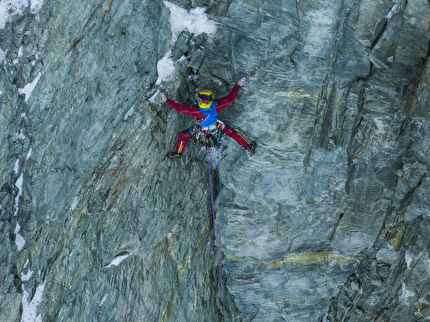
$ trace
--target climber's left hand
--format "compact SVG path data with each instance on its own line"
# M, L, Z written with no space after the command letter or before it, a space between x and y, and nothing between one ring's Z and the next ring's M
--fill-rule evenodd
M167 97L165 93L163 91L162 93L161 91L160 96L163 100L164 101L166 102L167 101Z

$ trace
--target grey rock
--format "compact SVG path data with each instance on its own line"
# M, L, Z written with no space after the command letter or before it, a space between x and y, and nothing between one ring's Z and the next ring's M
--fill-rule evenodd
M224 319L223 297L226 304L226 317L236 321L317 321L428 320L430 316L429 249L430 245L429 154L429 5L427 1L351 1L171 1L188 10L205 5L208 18L217 23L217 32L210 34L181 30L173 44L169 10L163 2L129 0L116 2L45 0L39 11L26 7L0 30L0 48L5 55L0 74L0 231L0 320L41 319L45 321L219 321ZM228 93L239 77L248 77L235 102L222 112L220 117L258 144L256 154L249 154L228 137L221 138L220 163L215 150L209 153L224 290L220 285L206 150L189 144L181 160L166 160L164 155L175 148L178 133L192 125L192 118L178 114L158 98L158 90L183 104L191 104L199 88L211 88L218 98ZM157 63L170 51L174 69L171 80L158 83Z

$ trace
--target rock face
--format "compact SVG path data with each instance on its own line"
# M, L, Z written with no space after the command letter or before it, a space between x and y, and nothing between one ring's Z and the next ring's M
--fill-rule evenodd
M426 0L214 1L80 1L48 0L23 4L0 31L1 181L0 214L0 320L85 321L218 321L224 319L213 221L206 150L189 145L180 160L165 160L164 155L175 148L178 133L192 125L191 117L178 114L158 98L159 89L180 103L191 104L197 89L211 88L218 97L226 95L240 76L249 79L232 104L220 116L259 145L255 154L249 154L228 137L222 138L218 165L216 151L210 152L224 287L227 267L231 309L224 289L227 318L239 321L430 321L430 180L430 121L429 4ZM226 240L224 245L223 214Z

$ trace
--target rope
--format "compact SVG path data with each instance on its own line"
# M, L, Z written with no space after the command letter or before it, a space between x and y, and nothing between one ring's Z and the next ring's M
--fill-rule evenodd
M220 188L221 204L222 214L223 226L224 240L225 252L225 256L226 276L226 281L227 285L226 285L228 297L229 310L230 316L229 314L230 320L231 321L232 321L232 317L231 306L230 298L228 273L227 256L226 237L225 220L223 204L222 186L221 179L220 158L219 148L219 144L218 143L219 139L218 137L217 144L217 159L218 163L219 183Z
M223 290L222 275L220 258L218 242L217 230L216 225L216 220L214 202L214 198L212 180L211 172L210 161L209 149L207 149L208 163L208 168L210 184L211 198L211 202L213 211L214 231L215 231L216 245L217 250L218 262L219 271L221 288L221 292L223 304L224 321L226 321L225 298L224 300L224 297Z

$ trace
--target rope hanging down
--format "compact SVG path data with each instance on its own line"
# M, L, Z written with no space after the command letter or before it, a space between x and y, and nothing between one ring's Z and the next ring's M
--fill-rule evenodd
M211 171L210 161L209 148L207 149L208 165L209 179L211 195L211 201L213 213L214 229L216 241L217 255L218 259L219 275L221 288L221 292L223 304L224 321L226 321L226 312L224 295L224 291L222 279L221 261L220 260L219 246L217 230L216 223L216 219L214 201L214 197L212 180ZM230 311L230 321L231 319L231 314L230 297L229 292L227 287ZM224 216L224 212L223 214L223 218L224 240L224 245L225 243L225 239ZM226 264L227 284L228 286L228 273L227 266ZM219 158L218 161L219 163Z
M231 304L230 300L229 283L229 275L227 262L227 254L226 237L225 220L223 204L222 186L221 177L220 161L219 144L219 138L218 136L217 147L217 159L218 163L219 183L220 190L221 204L223 225L223 227L225 258L226 279L226 283L227 283L226 287L228 296L228 300L230 317L230 322L232 319Z

